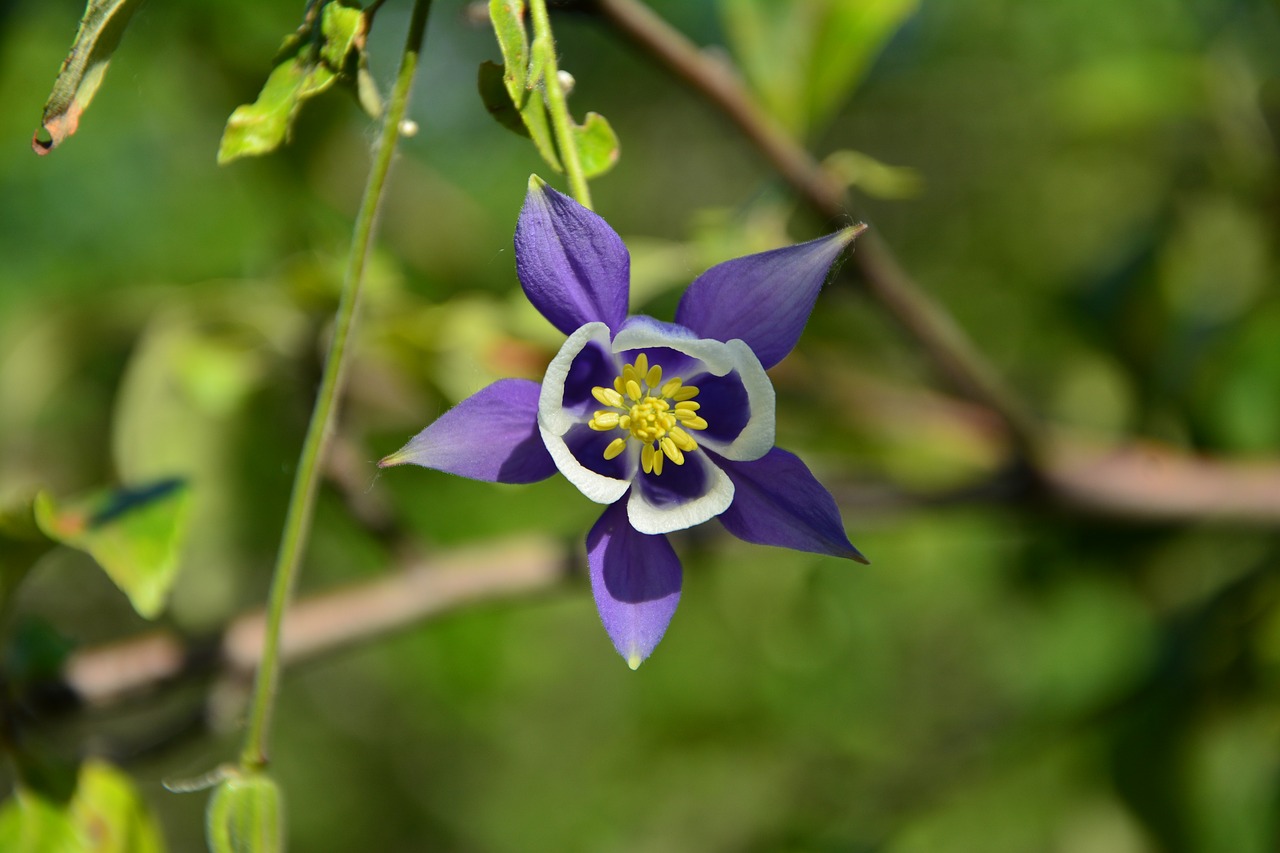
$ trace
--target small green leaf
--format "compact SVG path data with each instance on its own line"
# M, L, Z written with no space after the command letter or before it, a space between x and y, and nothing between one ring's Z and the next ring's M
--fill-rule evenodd
M531 136L521 114L508 92L502 66L490 61L484 61L479 67L477 82L479 91L485 107L498 123L515 133L527 137Z
M595 177L608 171L617 161L619 154L619 140L607 120L598 113L589 112L583 125L574 124L573 129L583 171L587 178Z
M164 845L156 823L128 777L110 765L97 760L86 762L81 768L74 794L68 803L59 803L24 788L19 788L15 797L0 807L0 850L12 853L162 853Z
M221 782L210 800L206 815L207 842L212 853L277 853L284 849L284 828L282 796L279 787L271 777L261 773L244 775L229 771L230 775Z
M502 53L505 72L505 83L509 96L518 110L522 108L529 95L531 87L527 85L529 70L529 44L524 22L526 5L524 0L490 0L489 8L490 18Z
M176 576L179 545L188 502L188 491L181 480L166 480L143 487L98 493L60 507L45 493L38 495L35 502L36 519L42 531L52 539L87 553L97 561L112 580L128 596L138 614L151 619L160 613Z
M70 51L62 65L42 114L42 131L49 137L43 140L39 131L32 139L33 150L40 155L47 154L75 132L81 115L91 102L105 75L108 65L133 14L142 0L89 0Z
M524 24L525 0L489 0L490 17L503 57L503 67L491 62L481 63L478 74L478 88L486 108L499 124L533 141L543 159L557 172L564 172L541 84L554 53L554 46L547 40L530 41ZM608 171L618 159L618 139L608 122L598 114L589 112L583 125L571 124L585 176L590 179Z
M369 19L365 12L348 0L326 0L310 6L300 29L284 41L273 69L255 102L238 107L229 118L218 152L218 163L225 164L243 156L255 156L270 153L288 140L298 112L305 101L340 83L351 87L365 111L376 117L382 110L381 98L367 67L366 41Z

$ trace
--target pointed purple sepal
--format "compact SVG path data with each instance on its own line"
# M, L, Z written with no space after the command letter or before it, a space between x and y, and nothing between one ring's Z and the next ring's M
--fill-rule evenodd
M400 450L378 462L380 467L410 463L482 481L509 483L532 483L555 474L556 467L541 438L536 421L540 389L538 383L521 379L503 379L490 385L459 403L416 436Z
M727 261L707 270L692 283L683 295L676 313L676 323L689 328L699 336L725 341L740 338L749 345L766 369L775 365L793 349L812 311L819 291L833 264L845 249L866 227L861 225L846 228L835 234L805 243Z
M682 572L679 560L665 536L638 533L629 523L624 499L606 508L586 539L592 589L602 622L617 650L634 670L649 656L661 639L676 609L680 596Z
M567 335L589 322L604 322L615 333L626 318L629 296L630 257L621 239L601 217L533 177L519 218L515 235L515 253L518 277L529 300L554 326Z
M735 536L749 542L837 556L867 563L867 559L848 541L835 499L817 480L797 456L776 447L762 458L748 462L717 460L735 486L734 500L728 509L719 516L720 522Z

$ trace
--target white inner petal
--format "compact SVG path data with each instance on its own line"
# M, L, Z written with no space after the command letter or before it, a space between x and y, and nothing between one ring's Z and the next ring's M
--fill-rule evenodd
M570 428L584 420L581 415L568 412L563 407L564 387L572 362L593 341L608 351L610 340L607 324L594 322L580 327L568 338L548 367L542 383L538 406L538 427L545 445L559 471L589 499L598 503L609 504L616 502L630 486L630 478L619 479L602 475L583 466L569 449L563 438ZM628 452L626 459L627 471L636 471L636 454Z
M723 342L707 339L671 337L660 328L637 324L628 327L619 332L613 340L612 351L618 353L630 350L652 348L669 348L703 361L706 369L714 375L723 376L735 366L732 357Z
M735 490L730 478L703 453L695 453L686 456L685 465L697 464L703 468L709 480L709 490L702 495L684 502L677 502L662 506L651 503L640 485L632 490L627 506L629 522L638 532L649 534L662 534L691 527L714 518L726 510L732 502Z
M697 440L729 459L740 461L750 461L761 458L773 448L776 438L776 393L768 376L754 353L744 341L735 338L725 345L748 396L749 420L737 437L731 442L718 441L705 433L698 433ZM699 413L712 423L714 412L705 410Z

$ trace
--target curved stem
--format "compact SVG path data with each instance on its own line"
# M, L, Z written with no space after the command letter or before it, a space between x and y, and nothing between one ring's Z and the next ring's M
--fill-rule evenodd
M321 463L331 437L337 402L344 382L346 345L356 316L368 251L373 235L375 219L395 149L423 42L431 0L415 0L400 66L384 119L373 163L357 219L334 328L321 383L296 472L270 592L262 655L256 678L251 715L240 762L244 770L259 770L268 763L267 748L270 724L281 664L280 637L285 612L292 594L313 517Z
M568 108L567 99L559 79L553 39L545 0L528 0L533 30L533 43L531 49L535 56L540 56L541 66L544 70L543 83L548 107L556 137L559 155L570 184L571 193L578 202L588 209L592 208L588 182L582 166L573 130L573 123Z

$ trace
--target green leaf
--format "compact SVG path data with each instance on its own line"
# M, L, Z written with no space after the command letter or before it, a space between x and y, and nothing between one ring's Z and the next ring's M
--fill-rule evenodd
M773 0L719 0L720 11L733 53L765 108L789 129L800 134L829 117L865 75L877 54L918 6L920 0L813 0L803 3L778 3Z
M585 177L591 178L607 172L617 161L619 154L619 141L615 132L604 117L594 112L589 112L583 125L573 124L573 131Z
M153 619L161 612L176 575L179 545L188 502L188 491L181 480L166 480L142 487L103 492L59 506L45 493L38 495L35 502L36 519L42 531L54 540L87 553L97 561L112 580L128 596L138 614Z
M284 41L273 69L255 102L238 107L229 118L219 147L218 162L224 164L244 156L255 156L271 153L288 140L296 117L303 103L339 83L350 87L365 110L375 118L381 114L382 101L367 65L366 40L370 16L348 0L325 0L310 6L300 29Z
M279 787L271 777L260 773L245 775L229 771L230 775L221 782L210 800L206 815L207 842L212 853L277 853L284 849L284 829L282 796Z
M129 778L111 765L96 760L87 762L81 768L74 795L68 803L58 803L24 788L19 788L15 797L0 807L0 849L12 853L162 853L164 846L158 827Z
M109 63L132 16L142 0L89 0L70 51L62 65L42 114L42 129L32 139L33 150L40 155L47 154L76 131L82 113L90 104L104 77Z
M553 54L554 46L544 41L530 42L524 23L525 0L489 0L490 17L503 57L503 66L488 61L480 65L478 76L478 88L486 108L501 125L532 140L543 159L558 173L564 171L541 85ZM607 172L618 159L619 147L617 136L607 121L597 113L588 113L584 124L571 123L585 177L591 178Z

